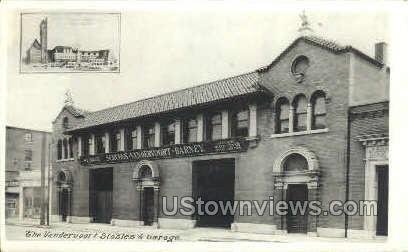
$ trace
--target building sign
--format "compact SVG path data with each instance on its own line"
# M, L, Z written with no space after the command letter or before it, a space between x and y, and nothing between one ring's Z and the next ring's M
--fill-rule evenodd
M86 165L107 163L133 162L145 159L148 160L175 158L194 156L213 154L243 152L248 149L248 141L242 138L238 139L229 139L211 142L204 142L175 145L164 147L145 149L141 149L124 152L107 153L83 157L82 156L80 161L82 165Z

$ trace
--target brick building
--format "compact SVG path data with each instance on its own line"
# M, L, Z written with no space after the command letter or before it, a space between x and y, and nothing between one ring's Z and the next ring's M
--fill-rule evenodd
M42 131L6 126L6 157L5 190L6 194L5 203L6 218L18 217L21 221L24 218L40 218L41 190L41 166L44 166L47 171L50 164L49 157L49 146L51 142L51 132Z
M302 36L289 45L271 64L253 72L94 112L84 112L72 106L65 106L53 123L53 159L52 217L54 221L111 223L115 225L155 225L161 228L192 228L196 226L217 226L230 228L234 231L266 233L304 233L322 236L358 236L371 237L385 233L387 189L386 173L388 166L386 154L388 142L388 102L389 70L385 64L385 43L377 44L375 57L371 57L350 46L343 46L324 39L311 36ZM173 209L173 196L189 196L206 200L269 200L271 195L275 200L318 200L322 202L322 210L328 210L331 200L360 200L381 198L382 220L368 216L322 215L315 216L255 214L249 215L200 215L184 216L179 212L171 216L165 215L162 210L163 196L167 197L167 209Z

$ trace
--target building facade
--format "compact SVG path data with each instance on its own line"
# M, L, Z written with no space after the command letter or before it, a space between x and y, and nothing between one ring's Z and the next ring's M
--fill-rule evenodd
M49 150L51 139L51 132L40 131L6 126L6 130L6 184L6 193L5 204L6 218L18 218L22 220L25 218L40 218L41 198L41 166L45 166L46 172L50 166ZM44 176L48 176L47 172ZM46 186L48 184L46 179Z
M364 200L381 198L384 215L387 192L384 171L388 171L388 163L384 153L380 168L366 156L388 151L388 102L389 70L384 63L385 44L377 45L377 56L371 57L350 46L342 46L324 39L310 36L302 36L289 45L271 64L253 72L95 112L83 112L71 106L65 106L53 123L53 162L52 215L54 221L83 222L98 222L129 226L152 225L162 228L193 228L197 226L225 227L237 231L275 234L292 233L306 233L310 235L344 237L356 236L367 237L384 234L385 217L379 221L376 217L365 216L327 215L270 214L270 204L264 214L256 214L252 205L253 214L201 214L184 215L181 210L169 215L163 208L172 209L182 204L182 197L205 200L230 201L236 200L273 201L320 201L323 212L329 210L331 201ZM373 150L371 144L378 143L381 148ZM382 192L377 188L382 182Z

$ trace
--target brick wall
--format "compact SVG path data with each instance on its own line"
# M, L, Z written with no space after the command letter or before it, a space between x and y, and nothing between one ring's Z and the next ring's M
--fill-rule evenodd
M349 183L350 187L349 196L350 200L359 201L364 200L365 190L365 164L364 160L365 156L365 148L357 139L358 136L382 133L388 135L389 125L388 102L378 103L355 107L351 109L352 113L351 121L350 144L350 181ZM364 221L364 216L353 216L349 218L349 229L363 229Z

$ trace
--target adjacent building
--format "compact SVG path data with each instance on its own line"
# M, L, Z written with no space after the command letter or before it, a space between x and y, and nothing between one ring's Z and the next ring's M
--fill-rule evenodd
M5 208L6 218L18 218L22 220L25 218L40 218L41 200L41 167L43 166L46 172L51 164L49 154L49 149L51 142L51 132L42 131L6 126L6 143L5 190L6 194L5 201ZM46 185L48 188L48 179L46 179ZM48 177L48 172L43 175Z
M36 38L26 52L26 64L39 63L45 64L48 63L63 63L59 65L61 66L69 63L73 63L79 66L82 62L92 64L96 66L104 65L108 64L111 56L110 54L110 50L106 49L100 50L81 50L70 46L62 45L55 46L53 49L48 49L47 43L48 29L48 22L47 17L41 21L39 28L40 30L40 43Z
M306 233L310 235L344 237L370 237L387 234L388 166L388 133L389 69L386 64L386 47L384 43L377 44L375 57L371 57L351 46L343 46L329 40L312 36L302 36L295 40L267 66L248 73L94 112L85 112L71 105L65 106L53 123L53 152L52 221L108 223L127 226L152 225L161 228L193 228L197 226L224 227L237 231L275 234ZM265 201L273 197L275 201L308 200L320 200L323 211L328 211L331 200L349 201L378 200L379 216L313 215L292 215L282 216L266 214L260 215L183 215L179 212L170 216L162 211L162 197L167 197L167 209L174 208L173 197L188 196L205 200L252 200Z

